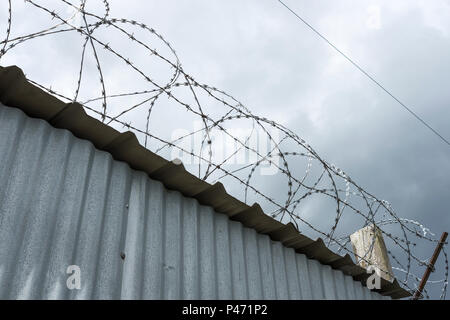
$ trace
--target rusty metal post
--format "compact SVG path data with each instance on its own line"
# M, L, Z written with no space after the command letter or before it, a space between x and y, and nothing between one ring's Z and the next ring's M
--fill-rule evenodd
M422 278L418 288L413 297L412 300L417 300L421 297L422 293L423 290L431 272L433 271L434 267L434 265L447 238L448 234L447 232L443 232L443 233L430 261L426 270Z

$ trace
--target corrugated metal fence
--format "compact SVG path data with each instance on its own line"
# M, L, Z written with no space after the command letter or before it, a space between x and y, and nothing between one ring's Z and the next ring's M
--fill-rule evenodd
M387 299L362 286L351 277L287 248L252 229L247 228L210 208L198 204L197 200L184 197L179 192L166 190L161 183L150 179L145 173L130 169L127 164L113 160L110 154L95 149L90 142L76 138L69 131L53 128L46 121L29 118L20 110L0 105L0 299L329 299ZM65 283L69 276L66 272L68 265L78 265L81 271L81 290L69 290Z

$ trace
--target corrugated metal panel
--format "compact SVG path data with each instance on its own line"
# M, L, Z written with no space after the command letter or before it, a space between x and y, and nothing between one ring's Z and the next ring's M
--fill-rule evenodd
M0 178L2 182L0 192L0 299L250 299L379 299L386 298L363 287L349 276L298 253L265 235L248 228L192 198L183 196L180 192L167 190L161 182L150 179L146 173L131 169L126 163L113 160L109 153L98 150L88 141L75 138L70 131L52 128L46 121L30 118L18 109L0 106ZM68 265L78 265L81 269L81 290L69 290L66 286Z
M134 134L130 132L120 133L114 129L87 115L82 106L76 103L66 104L29 83L20 69L15 66L4 68L0 66L0 101L6 105L21 109L30 116L40 118L45 120L55 127L67 129L76 136L91 141L97 149L106 151L112 155L114 159L127 162L132 168L146 172L150 177L161 182L169 189L180 191L183 195L197 199L202 204L207 205L241 223L245 226L254 229L260 233L269 235L272 240L279 241L287 247L294 248L296 252L305 254L309 257L340 270L356 279L364 282L368 275L362 267L355 265L351 258L348 254L343 257L336 254L326 247L323 240L319 238L315 241L299 233L291 223L285 225L264 214L259 205L255 204L251 207L228 194L221 183L211 185L187 172L182 165L176 165L153 153L139 144ZM396 279L392 284L382 278L380 293L395 298L402 298L411 294L400 287Z

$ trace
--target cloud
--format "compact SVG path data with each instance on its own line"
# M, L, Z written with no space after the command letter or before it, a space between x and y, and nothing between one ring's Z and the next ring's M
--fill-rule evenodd
M381 10L379 6L374 5L367 7L367 15L366 26L370 29L380 29L381 27Z

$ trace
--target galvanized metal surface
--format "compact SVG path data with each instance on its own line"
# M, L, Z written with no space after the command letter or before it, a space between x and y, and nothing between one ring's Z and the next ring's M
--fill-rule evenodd
M292 223L285 225L266 215L257 203L249 206L228 194L221 182L211 185L186 171L182 165L177 165L164 159L140 145L134 134L130 132L121 133L86 114L82 106L76 103L66 104L33 85L27 81L22 71L16 66L0 67L0 101L6 105L20 109L33 118L44 119L54 127L68 130L76 136L89 141L98 149L108 152L114 159L126 162L130 167L146 173L153 179L162 182L164 186L171 190L175 190L190 198L194 198L204 205L211 207L218 212L225 214L231 219L240 222L246 227L253 229L262 234L268 235L272 240L281 242L285 246L333 268L343 271L344 274L364 283L368 276L365 269L355 264L348 254L342 257L328 249L321 238L313 240L298 232ZM396 280L392 283L381 278L381 288L378 293L396 298L406 297L412 295L402 288Z
M175 191L169 191L160 182L152 180L144 173L132 169L125 163L113 160L109 153L97 150L89 141L76 138L69 131L53 128L44 120L30 118L18 109L0 105L0 298L5 299L353 299L381 299L385 297L370 291L351 277L307 257L241 224ZM69 290L66 285L68 265L78 265L81 270L81 290Z

